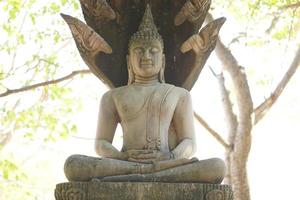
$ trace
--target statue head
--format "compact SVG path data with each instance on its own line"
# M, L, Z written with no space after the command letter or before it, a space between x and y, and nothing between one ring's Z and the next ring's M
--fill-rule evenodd
M132 84L135 80L135 76L139 76L145 78L149 78L157 75L160 82L164 82L165 55L163 53L163 41L161 36L158 32L154 22L150 7L148 4L141 23L137 32L133 34L129 42L129 54L127 57L128 73L128 84Z

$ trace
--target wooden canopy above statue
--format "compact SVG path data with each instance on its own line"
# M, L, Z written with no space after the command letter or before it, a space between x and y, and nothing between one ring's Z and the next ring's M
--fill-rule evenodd
M80 0L82 9L87 25L79 20L66 15L62 15L70 27L78 48L82 57L93 73L111 88L127 85L128 77L126 58L128 52L128 43L130 38L137 30L147 4L149 4L151 8L154 20L159 32L162 36L164 43L164 51L166 58L165 78L166 82L190 90L196 81L208 57L215 46L219 30L224 22L224 18L218 19L210 23L201 30L199 34L203 41L203 51L200 64L195 66L195 57L194 52L190 51L183 53L182 45L194 34L198 34L210 6L210 0L107 0Z

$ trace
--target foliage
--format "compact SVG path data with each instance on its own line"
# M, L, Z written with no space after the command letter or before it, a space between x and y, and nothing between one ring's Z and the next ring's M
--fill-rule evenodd
M226 148L226 162L228 167L226 174L226 183L232 184L234 191L234 198L237 200L251 200L249 189L247 163L252 141L252 127L260 121L271 108L281 94L286 85L294 74L300 62L299 33L300 1L271 1L257 0L255 1L216 1L213 11L213 16L224 15L230 19L226 24L230 26L231 30L227 30L227 38L221 37L222 40L216 48L216 53L223 66L223 70L230 75L230 80L233 84L228 91L233 92L235 98L229 98L229 95L221 80L222 98L226 122L228 129L228 146L231 148ZM231 102L233 102L237 108L233 112ZM221 10L220 5L226 5ZM263 99L264 95L268 97Z
M247 0L237 1L230 1L216 0L212 2L213 12L218 15L222 15L222 13L227 12L225 15L231 16L230 20L236 20L237 24L242 32L243 34L240 33L238 42L244 42L251 45L258 45L252 40L256 41L260 40L263 41L278 40L292 40L296 39L297 34L297 30L299 30L300 22L299 23L300 12L299 5L299 1L295 0L259 0L251 1ZM261 44L267 44L265 42Z
M64 56L68 54L62 55L62 50L67 47L70 42L70 37L63 31L66 27L59 14L63 10L70 10L75 11L79 9L79 1L75 0L44 1L28 0L8 0L6 1L0 1L1 18L0 23L0 57L5 59L0 59L0 93L4 92L8 89L14 89L57 78L65 74L69 71L74 70L74 66L69 66ZM35 89L27 93L22 93L16 94L12 97L2 97L0 100L0 116L1 122L0 126L1 138L5 138L5 134L10 134L14 136L23 137L25 141L32 141L37 140L53 142L66 137L77 132L77 128L72 119L74 112L79 110L81 105L80 100L75 98L69 83L63 84L51 85ZM25 171L19 161L5 151L6 146L2 146L0 150L0 199L31 199L35 196L30 187L24 187L24 183L28 185L33 181L28 179ZM12 191L18 191L19 195L10 196ZM67 51L74 54L75 48L71 51Z
M293 56L298 44L300 23L300 4L298 0L258 0L252 1L248 0L234 1L213 0L212 3L212 14L215 16L226 16L228 19L222 30L228 27L227 34L222 38L234 55L237 55L239 62L246 70L251 90L263 97L262 93L269 92L278 79L278 68L287 69ZM252 57L253 63L249 62L249 57ZM263 63L258 67L257 63ZM258 101L262 101L260 98Z

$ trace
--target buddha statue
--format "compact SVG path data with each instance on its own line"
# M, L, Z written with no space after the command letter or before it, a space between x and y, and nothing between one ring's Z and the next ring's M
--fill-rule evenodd
M95 143L95 150L100 157L92 157L81 155L72 155L66 160L64 170L68 181L92 181L115 182L129 181L136 182L184 182L221 183L224 177L225 169L224 162L217 158L205 160L200 160L190 157L194 154L196 147L192 103L190 94L186 89L165 83L164 78L165 63L164 46L163 40L156 27L149 6L147 6L144 16L137 32L130 37L127 59L128 77L128 85L111 89L103 95L100 106L98 124ZM123 131L123 148L119 151L112 144L118 123L120 123ZM200 37L192 37L189 44L185 44L196 54L202 49L203 42Z

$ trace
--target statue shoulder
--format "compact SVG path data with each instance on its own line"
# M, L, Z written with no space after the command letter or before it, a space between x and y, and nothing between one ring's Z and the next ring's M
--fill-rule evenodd
M127 84L126 86L123 86L111 89L109 92L110 92L112 97L115 98L115 96L117 96L125 93L129 91L127 90L130 90L130 88Z
M190 92L184 88L175 86L174 85L166 84L165 85L173 86L172 91L172 93L176 94L179 98L183 98L185 97L190 98Z
M118 94L126 92L125 89L126 91L127 86L121 86L123 87L114 88L109 90L103 94L101 102L102 101L110 101L114 99L117 94L118 96Z
M102 101L111 101L111 103L114 103L123 96L128 94L128 93L130 89L128 86L124 86L120 87L114 88L106 92L102 97Z
M121 86L123 87L114 88L110 90L103 94L102 98L101 99L101 107L104 108L117 109L117 105L119 101L120 98L125 95L128 91L128 86Z
M113 102L112 91L110 90L106 92L102 95L101 102L101 106L106 106L108 104L112 104Z

